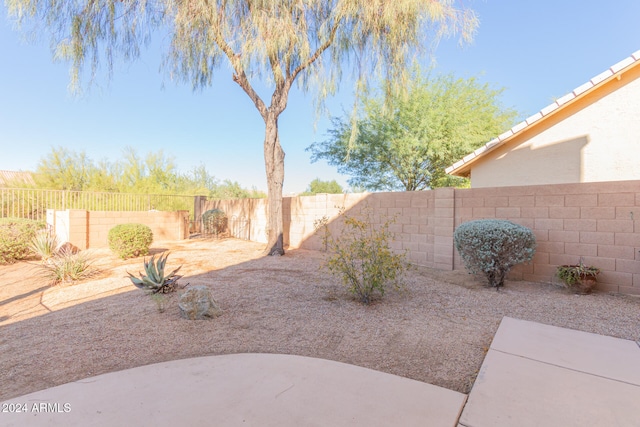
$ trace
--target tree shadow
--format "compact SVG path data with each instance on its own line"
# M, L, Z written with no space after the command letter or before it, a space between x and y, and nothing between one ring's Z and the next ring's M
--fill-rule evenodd
M198 274L187 275L177 284L204 285L209 287L223 311L221 316L208 320L189 320L181 318L178 303L181 290L155 298L129 284L121 293L85 300L64 308L49 305L51 312L0 326L3 338L0 342L0 382L5 385L0 391L0 400L97 375L154 363L201 356L240 353L272 353L300 355L344 362L424 381L455 389L457 379L436 378L420 367L426 358L435 357L435 352L427 346L429 329L422 321L412 325L404 322L412 318L419 319L424 313L428 290L424 285L424 279L418 278L410 292L387 292L382 303L365 306L356 301L337 280L328 276L321 268L323 253L298 249L288 251L284 257L257 257ZM386 321L401 315L401 323ZM158 298L163 299L164 311L160 310ZM212 257L224 257L225 253L214 253ZM480 342L478 348L489 343Z
M29 291L9 298L4 300L0 301L0 306L6 305L12 302L20 300L28 297L42 292L51 287L48 285L46 285L39 288L33 289ZM3 316L4 318L8 318L10 316ZM2 318L0 318L0 322L3 322Z

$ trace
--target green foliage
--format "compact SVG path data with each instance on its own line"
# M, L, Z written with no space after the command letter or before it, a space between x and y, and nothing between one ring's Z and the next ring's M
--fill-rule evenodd
M96 271L91 265L91 261L85 254L81 253L74 254L72 251L62 251L49 258L40 266L47 271L48 278L52 279L54 284L62 282L71 282L88 278L94 275Z
M225 180L221 183L216 182L209 192L209 198L214 199L232 199L255 198L265 198L268 196L263 192L254 187L251 189L243 189L237 181Z
M336 180L326 181L321 180L317 178L311 181L306 191L299 195L304 196L318 194L322 193L333 194L341 194L345 191L340 184Z
M132 282L137 288L151 291L153 294L162 293L174 292L176 283L182 276L175 274L180 270L181 266L166 275L164 273L165 266L169 253L167 253L164 257L161 255L156 263L154 255L149 262L144 261L144 269L146 274L140 273L140 278L138 278L129 273L129 277Z
M328 218L324 217L314 222L316 233L321 233L324 246L330 254L325 265L330 273L341 278L347 289L363 303L368 304L378 295L383 298L387 286L392 283L397 289L401 287L401 277L408 267L404 254L396 254L389 248L389 242L393 237L389 230L389 226L395 222L395 218L388 218L378 227L374 226L373 215L366 207L363 211L363 218L358 218L345 215L344 210L340 210L340 215L344 220L344 229L335 237L329 229Z
M488 280L489 286L499 288L503 286L505 276L513 266L531 260L535 254L536 242L533 232L529 228L505 220L485 219L470 221L462 224L454 231L454 243L468 270L473 273L484 273Z
M132 224L120 224L109 230L108 237L109 248L121 258L124 259L146 255L148 254L149 248L153 240L153 234L151 229L147 225L131 223Z
M0 218L0 264L9 264L29 257L32 253L29 246L39 230L44 228L44 223L39 221L15 218Z
M385 75L399 86L404 84L404 71L416 53L425 53L432 44L445 36L460 35L461 41L470 41L479 21L473 11L454 1L417 2L413 0L400 0L383 2L331 0L307 0L303 2L287 2L272 0L249 3L233 0L202 3L159 1L153 3L104 0L99 7L86 7L84 3L34 0L11 0L7 2L8 15L23 28L29 25L50 37L50 44L55 59L71 62L71 88L79 89L82 70L89 65L88 78L93 79L102 60L110 72L119 60L131 61L139 58L141 50L149 44L153 34L163 34L170 43L161 44L166 67L172 74L191 83L195 89L212 85L214 71L225 61L233 68L234 80L242 86L250 79L270 79L278 92L287 91L299 75L301 88L307 90L312 82L317 84L320 98L332 92L344 66L355 65L357 86L362 87L371 74Z
M51 152L41 158L38 164L33 187L45 189L129 193L163 195L205 195L212 199L257 198L265 198L266 194L254 188L245 190L238 182L229 180L219 181L207 171L203 164L186 173L180 173L176 168L174 158L160 151L147 154L144 159L132 148L126 148L120 160L113 163L103 160L97 163L87 157L84 152L77 153L64 148L53 148ZM171 206L162 206L161 209L171 209ZM176 209L184 209L184 206L177 206Z
M222 211L218 209L207 210L202 216L202 218L205 234L213 234L217 236L221 234L226 231L227 225L227 218L226 214Z
M53 148L49 155L40 159L35 177L36 185L40 188L51 188L55 189L80 191L86 189L89 183L95 167L84 151L76 153L62 147Z
M337 166L339 172L351 176L348 182L352 186L361 186L371 191L396 190L413 191L446 186L467 186L467 180L445 174L445 168L471 152L511 126L515 117L514 110L501 108L498 99L502 91L481 83L475 78L463 79L448 75L433 78L425 77L417 70L409 83L406 94L398 93L386 99L382 96L368 96L363 98L361 119L354 121L352 117L333 118L333 128L329 130L329 139L323 142L316 142L306 149L312 153L312 161L325 160L331 165Z
M596 278L600 271L598 267L583 265L582 258L577 265L563 265L557 267L557 277L564 282L563 283L569 287L575 285L584 279L591 278Z
M56 255L56 250L59 244L57 236L53 233L48 230L39 230L33 238L29 247L30 250L37 255L44 261Z

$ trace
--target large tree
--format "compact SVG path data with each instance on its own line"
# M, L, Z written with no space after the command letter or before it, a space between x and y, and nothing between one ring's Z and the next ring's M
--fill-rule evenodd
M465 186L464 179L448 176L444 169L510 127L516 115L515 111L500 107L499 96L501 91L486 84L482 84L475 78L462 79L451 75L444 75L433 78L423 76L417 68L406 92L385 98L373 95L363 97L360 119L354 121L350 115L342 118L334 118L328 140L312 144L308 149L312 154L312 161L327 160L330 165L337 166L339 172L350 175L349 184L372 191L391 190L413 191L446 186Z
M72 83L76 84L82 68L89 61L94 75L101 58L108 62L110 71L113 58L135 59L156 28L162 35L169 34L165 61L172 75L191 82L195 89L211 85L214 70L224 61L231 66L232 78L250 98L265 123L263 147L268 188L268 243L266 253L283 254L282 188L284 177L284 152L279 142L278 119L287 106L288 95L295 81L304 91L317 84L319 98L332 93L344 67L355 70L356 87L366 85L367 77L374 75L384 76L395 86L404 83L406 66L414 55L421 53L444 35L459 32L468 39L478 23L472 11L458 6L455 0L114 0L5 0L11 14L24 21L31 17L49 30L55 55L73 62ZM269 81L272 89L271 98L266 100L257 92L256 81Z
M305 192L301 193L302 196L312 195L325 193L328 194L340 194L344 192L344 190L340 184L336 180L326 181L316 178L310 182Z

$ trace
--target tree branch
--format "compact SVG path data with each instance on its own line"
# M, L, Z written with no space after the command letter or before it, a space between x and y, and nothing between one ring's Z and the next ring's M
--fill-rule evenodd
M332 44L335 38L337 31L338 27L338 23L335 23L331 30L329 38L315 51L313 55L306 60L293 70L289 77L288 81L293 82L299 73L308 67L316 61L325 50L329 48Z
M235 53L224 38L220 30L221 17L218 16L217 24L214 28L214 38L216 43L229 60L234 70L233 79L247 94L254 103L262 117L262 118L266 120L267 112L267 108L264 102L253 88L250 83L242 66L240 54ZM223 9L219 12L223 14Z

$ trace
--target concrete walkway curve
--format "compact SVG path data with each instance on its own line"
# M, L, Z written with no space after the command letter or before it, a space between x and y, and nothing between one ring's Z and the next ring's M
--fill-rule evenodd
M180 360L150 365L101 375L33 393L1 403L26 408L26 413L0 413L1 426L190 426L433 426L455 426L466 400L466 395L425 383L343 363L300 356L268 354L233 354Z
M343 363L300 356L268 354L237 354L186 359L145 366L101 375L33 393L0 403L0 426L273 426L346 426L510 427L549 426L640 427L640 343L505 317L501 322L469 396L429 384Z

